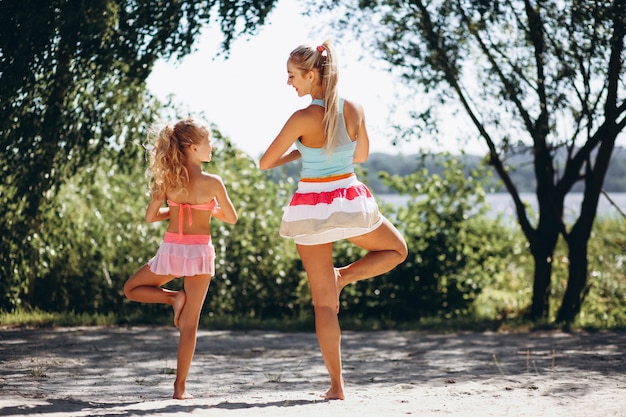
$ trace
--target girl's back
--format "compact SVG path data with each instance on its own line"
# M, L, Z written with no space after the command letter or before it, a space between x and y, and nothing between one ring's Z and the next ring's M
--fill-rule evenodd
M222 182L211 174L203 173L192 175L190 171L190 179L185 190L181 189L168 193L168 204L170 207L170 222L167 231L176 233L210 235L210 221L216 204L215 199L217 195L218 186ZM179 229L182 223L182 230Z

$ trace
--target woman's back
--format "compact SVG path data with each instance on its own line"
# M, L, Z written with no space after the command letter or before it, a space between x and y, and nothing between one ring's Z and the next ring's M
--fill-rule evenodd
M343 109L344 100L340 100L339 107L338 122L336 126L334 147L330 153L326 147L314 147L307 145L303 139L298 140L295 143L302 156L302 178L320 178L346 174L354 172L353 163L353 157L355 149L355 143L348 135L344 118ZM324 109L324 100L313 100L311 107ZM311 119L315 122L316 115L315 112L311 112ZM316 144L320 142L324 145L320 137L316 137ZM321 126L321 122L318 117L317 123ZM319 133L323 134L323 130Z

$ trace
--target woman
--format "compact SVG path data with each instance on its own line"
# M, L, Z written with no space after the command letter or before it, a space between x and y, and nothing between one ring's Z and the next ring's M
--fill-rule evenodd
M318 47L300 46L291 52L287 62L288 84L294 87L299 97L310 95L313 100L309 106L294 113L260 159L260 169L270 169L301 158L302 170L298 188L284 213L280 229L281 236L294 239L309 281L314 308L316 332L321 352L331 380L330 388L322 397L329 399L345 399L342 372L338 315L340 291L348 284L383 274L404 261L407 255L406 243L396 228L380 214L375 200L366 186L356 179L353 163L366 162L369 151L369 142L363 109L359 104L338 98L337 87L338 76L334 49L328 40ZM364 257L347 266L335 269L332 257L333 241L344 239L368 251ZM294 143L297 149L289 150Z

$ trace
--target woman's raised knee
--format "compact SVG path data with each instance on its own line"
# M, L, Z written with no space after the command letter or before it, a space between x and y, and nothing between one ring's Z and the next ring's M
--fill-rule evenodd
M405 261L408 255L408 250L406 242L403 240L401 245L395 250L398 255L398 260L397 264L399 264Z

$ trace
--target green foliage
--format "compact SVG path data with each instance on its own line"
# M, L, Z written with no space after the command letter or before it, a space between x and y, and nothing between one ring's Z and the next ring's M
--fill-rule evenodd
M533 225L524 209L517 210L519 225L527 238L535 269L530 317L538 321L549 315L548 295L551 281L549 259L554 258L555 245L560 236L565 236L571 254L582 254L593 225L598 197L601 192L617 138L625 127L622 122L625 112L623 79L626 69L623 63L626 10L621 2L544 1L540 2L432 1L379 0L371 1L325 2L321 8L342 8L346 17L338 20L338 28L355 32L361 42L383 59L424 99L416 101L415 123L404 136L410 140L419 140L415 132L427 132L438 138L437 126L447 122L451 109L461 109L489 150L488 161L513 197L517 197L523 185L534 184L538 201L540 221ZM568 290L564 294L557 320L572 322L580 311L586 263L578 263L581 255L572 255L572 274L568 276ZM583 187L587 197L575 228L569 231L561 213L565 198L576 186ZM518 165L520 155L526 165L532 166L533 182L515 182L511 174Z
M382 209L406 237L410 258L390 273L346 287L341 298L342 324L354 328L486 328L497 328L497 324L519 320L531 300L532 265L523 235L503 219L486 216L481 180L486 171L475 171L467 178L463 164L453 159L443 163L440 175L419 171L403 177L380 174L389 185L412 196L406 206L381 205ZM134 323L171 325L171 307L126 301L122 293L123 282L156 252L166 224L146 224L143 215L148 201L145 157L139 157L123 170L102 163L65 184L45 214L44 228L27 243L40 255L31 266L35 278L23 301L34 310L0 317L0 324L60 325ZM278 235L282 209L295 185L289 178L275 181L255 167L255 163L214 130L214 160L204 168L222 176L241 218L235 226L212 220L212 234L217 254L216 275L211 283L201 322L207 328L270 328L296 329L311 328L313 314L307 280L293 242ZM626 326L623 308L626 295L626 269L624 265L626 226L622 218L597 221L590 244L590 284L578 325L599 328ZM567 274L567 258L561 241L554 262L553 299L561 298ZM335 244L335 264L344 265L364 254L346 241ZM183 280L174 280L169 288L180 288Z
M351 302L343 302L342 308L345 312L365 316L373 315L396 321L415 321L425 316L440 315L450 318L470 314L473 309L473 302L495 270L502 266L498 261L504 249L497 237L504 228L498 223L486 224L482 217L486 209L484 205L484 193L479 179L486 173L475 171L471 177L465 179L464 168L458 160L447 158L443 164L442 175L431 175L425 170L420 170L404 177L381 175L389 186L403 194L409 194L411 198L407 205L394 210L388 206L384 209L406 239L409 250L409 257L405 262L381 278L363 282L344 290ZM343 253L340 259L354 258L351 247L342 247Z
M27 295L27 305L36 306L47 311L74 311L78 313L104 313L112 311L121 312L123 283L141 264L145 263L157 248L161 237L162 226L145 224L144 215L148 200L145 173L146 161L139 156L124 171L114 165L107 169L104 161L85 176L75 177L61 188L56 199L51 201L44 215L44 226L32 243L39 253L38 263L34 269L35 278Z
M213 0L156 1L110 0L54 0L43 2L30 0L18 1L3 1L0 16L0 110L0 171L4 179L0 189L0 217L7 219L0 226L0 309L17 308L21 293L30 291L38 274L36 268L41 247L47 247L48 242L41 241L51 220L46 212L59 208L53 199L64 183L83 170L103 161L105 153L113 161L129 164L135 160L138 149L130 139L143 136L143 126L153 120L161 107L146 90L145 81L157 59L183 56L191 51L194 41L203 25L219 23L224 35L223 49L227 51L235 35L252 32L263 23L276 0L253 1L249 0L222 1L218 6ZM55 225L65 225L61 219Z
M123 173L116 167L107 168L102 163L85 177L77 177L63 186L45 214L45 228L28 243L38 251L39 257L32 270L37 272L25 304L53 312L71 311L90 314L114 311L129 320L144 317L170 315L169 306L143 305L126 301L121 291L125 280L155 254L165 229L165 224L146 224L143 216L148 202L145 158L139 156ZM294 184L270 181L246 155L232 147L229 141L214 130L213 139L217 146L213 161L204 168L221 175L241 218L235 226L212 220L212 235L217 257L216 272L207 299L206 314L219 317L230 315L255 318L299 317L301 305L307 305L308 290L302 283L304 276L293 243L278 236L278 228L282 213L281 206L288 200L288 191ZM168 287L180 289L183 280L175 280Z

